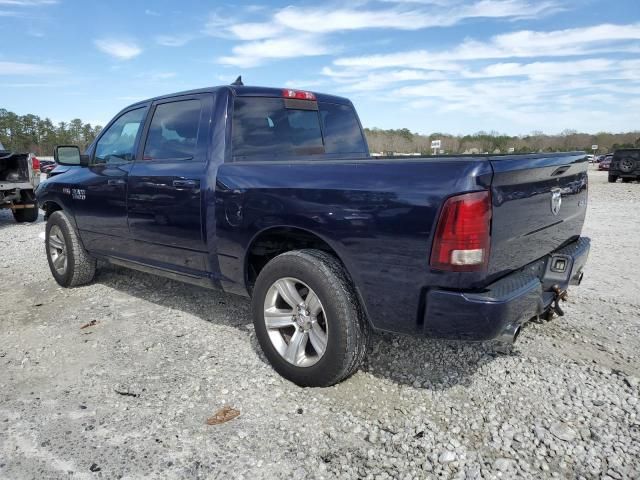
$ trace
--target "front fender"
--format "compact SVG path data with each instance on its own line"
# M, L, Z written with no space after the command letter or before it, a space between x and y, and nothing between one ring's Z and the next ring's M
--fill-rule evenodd
M70 194L65 193L63 184L58 182L48 179L43 182L42 181L34 191L39 207L45 211L45 220L51 212L58 210L63 210L67 212L73 217L73 206L71 196Z

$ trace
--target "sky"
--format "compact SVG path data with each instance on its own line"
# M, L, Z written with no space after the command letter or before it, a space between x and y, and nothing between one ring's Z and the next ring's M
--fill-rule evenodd
M22 114L31 113L60 122L76 118L103 125L129 103L162 94L231 82L240 74L247 85L297 88L349 97L354 103L365 127L406 128L419 133L469 134L480 131L495 131L514 135L540 131L552 134L568 129L594 133L640 130L640 0L415 0L267 2L231 3L210 1L70 0L0 0L0 107Z

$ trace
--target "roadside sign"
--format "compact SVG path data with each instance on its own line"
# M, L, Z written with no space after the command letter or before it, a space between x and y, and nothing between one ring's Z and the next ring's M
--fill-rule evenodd
M515 149L514 147L509 147L508 149L508 153L514 153Z
M595 144L591 146L592 150L598 150L598 146L599 145Z
M436 154L441 148L441 140L432 140L431 143L431 148L433 151L433 155L437 155Z

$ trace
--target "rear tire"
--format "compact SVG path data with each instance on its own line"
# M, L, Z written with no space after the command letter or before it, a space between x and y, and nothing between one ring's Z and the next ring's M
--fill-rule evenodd
M608 177L608 182L611 183L615 183L617 181L618 177L619 176L609 174Z
M90 256L83 247L77 232L69 216L63 211L59 210L54 212L49 216L45 232L45 245L48 261L52 275L58 284L64 287L74 287L88 283L94 278L96 270L96 259Z
M352 375L359 367L365 357L369 336L369 327L363 313L357 296L344 268L337 258L320 250L306 249L283 253L270 261L261 271L254 286L252 300L252 312L256 335L264 354L278 373L299 386L308 387L325 387L333 385ZM319 354L313 336L315 328L321 323L324 336L323 348ZM294 288L291 294L274 294L274 288L280 293L282 282ZM269 313L273 316L274 308L286 325L274 325ZM313 313L311 294L315 294L318 301L317 317ZM289 355L289 349L297 343L301 345L293 355ZM295 308L302 303L302 310ZM279 303L275 308L275 297ZM272 325L267 328L267 321Z
M627 177L626 178L622 178L622 183L629 183L633 181L635 179Z
M39 210L36 204L36 206L32 208L28 208L20 209L13 210L13 215L16 222L21 223L26 223L24 222L32 223L37 221L39 214Z

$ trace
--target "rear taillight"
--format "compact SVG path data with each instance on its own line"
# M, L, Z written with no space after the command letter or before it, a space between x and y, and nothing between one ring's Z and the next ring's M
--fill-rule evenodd
M488 263L490 246L491 199L489 191L483 191L459 195L449 198L445 203L440 215L436 229L431 253L430 264L433 269L452 271L476 271L483 270Z
M39 170L40 168L40 163L38 158L34 156L31 157L32 169L35 170Z

